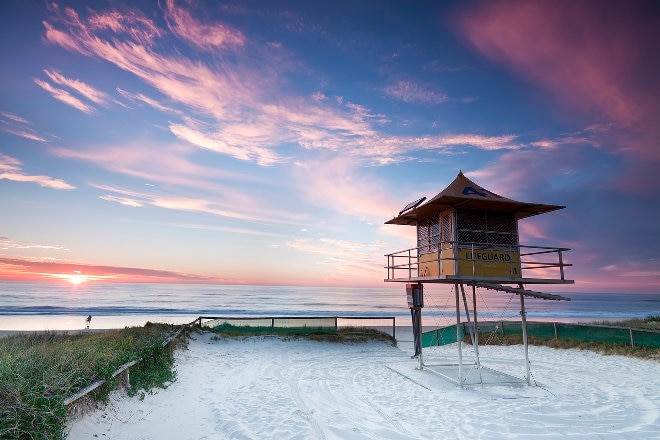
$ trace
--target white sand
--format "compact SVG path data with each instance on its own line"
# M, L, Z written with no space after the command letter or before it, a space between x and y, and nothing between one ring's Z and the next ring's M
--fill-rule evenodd
M69 427L69 440L90 439L429 439L556 439L568 437L583 439L660 439L660 363L576 350L556 350L543 347L530 347L532 373L538 387L502 385L462 389L431 372L415 370L419 362L410 359L412 345L404 343L398 348L381 343L357 344L339 344L269 338L215 340L208 334L195 334L187 349L176 354L178 378L167 390L157 390L142 401L138 397L128 398L123 390L113 393L108 406L72 422ZM507 347L482 347L483 363L520 376L524 375L522 346ZM427 364L435 360L456 361L456 344L425 350Z

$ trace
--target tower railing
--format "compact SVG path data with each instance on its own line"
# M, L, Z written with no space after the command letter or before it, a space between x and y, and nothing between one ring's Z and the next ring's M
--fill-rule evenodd
M387 262L387 277L385 281L489 280L503 282L573 283L565 278L565 268L573 265L564 261L564 254L571 249L565 248L523 245L514 246L508 245L497 245L489 243L473 243L453 241L446 241L386 254ZM496 265L509 265L511 277L485 276L479 273L479 266L489 262L480 260L476 257L482 250L492 253L503 252L511 256L507 261L497 261ZM427 268L433 264L437 270L431 275L422 273L421 266ZM516 267L520 267L520 273L514 273ZM448 275L446 268L454 268ZM419 260L424 255L423 261Z

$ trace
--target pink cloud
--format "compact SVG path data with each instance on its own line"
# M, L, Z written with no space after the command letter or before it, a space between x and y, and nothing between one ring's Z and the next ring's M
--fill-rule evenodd
M2 250L19 249L23 250L28 249L35 249L58 250L69 250L63 247L54 245L46 245L34 243L12 240L6 237L0 237L0 249Z
M91 114L95 111L94 107L86 104L79 99L72 95L67 91L53 86L47 82L39 79L34 79L34 82L38 85L43 89L50 93L52 97L64 103L85 113Z
M315 162L298 163L294 173L295 179L306 183L299 188L310 203L342 213L347 213L380 223L390 217L395 208L399 203L392 200L382 189L386 187L385 183L367 175L361 175L357 170L354 163L350 157L339 157L328 160L322 160Z
M155 39L162 36L162 32L152 21L141 14L133 10L129 10L124 12L114 11L110 11L91 15L88 21L90 28L99 31L109 30L115 33L116 35L127 34L134 40L143 44L149 45L153 43ZM78 16L72 9L70 15L72 21L80 23Z
M31 123L27 120L19 116L6 112L0 112L0 130L10 133L23 138L44 143L48 141L44 137L40 135L31 127Z
M93 102L97 104L104 104L107 99L107 95L82 81L75 79L71 79L64 76L57 72L46 70L44 70L47 76L54 82L58 84L69 88Z
M215 24L211 25L203 24L192 17L188 11L183 8L177 7L174 0L166 0L165 6L166 18L170 29L177 35L192 44L202 49L209 50L216 50L225 47L239 47L244 45L245 39L241 32L223 24Z
M385 93L388 95L408 103L418 103L436 105L447 101L449 98L446 94L431 89L431 88L409 81L399 81L385 88Z
M160 111L168 113L172 113L176 114L180 112L172 108L166 106L162 104L156 100L145 95L141 93L131 93L120 88L117 88L117 92L125 98L133 101L137 101L142 102Z
M69 9L63 11L53 5L53 18L45 24L47 41L75 52L105 60L137 76L157 90L171 102L183 105L192 116L169 124L171 133L189 144L241 160L252 161L265 166L289 160L275 150L281 145L295 143L309 150L327 150L352 155L355 160L382 165L411 159L409 153L416 150L448 151L448 147L463 145L483 149L519 149L513 136L486 136L466 134L417 138L380 136L374 126L392 123L385 116L373 113L366 107L341 100L331 102L318 96L292 97L281 86L280 74L289 64L280 62L287 56L278 56L282 48L255 47L253 43L238 37L219 24L219 33L235 36L226 40L214 40L241 62L210 66L188 59L181 54L165 54L157 44L157 39L165 35L152 21L136 12L92 12L85 20ZM209 31L181 7L168 3L164 9L173 31L180 38L188 38ZM410 85L406 96L416 95L416 100L429 95L423 88ZM156 101L142 96L132 96L160 110L170 112ZM249 43L254 50L248 57L242 48ZM60 99L66 99L71 105L76 104L69 95L59 94ZM112 39L105 34L108 29L113 32ZM212 44L202 39L202 44Z
M75 189L75 187L62 180L42 175L30 175L25 173L22 169L22 164L19 160L0 153L0 180L4 179L19 182L24 182L35 183L43 187L54 189L66 190Z
M68 281L73 276L78 276L89 281L138 282L165 282L188 283L209 283L227 281L218 278L161 270L126 267L121 267L60 262L36 261L19 258L0 258L0 280L21 280L38 281L61 280Z
M607 2L575 1L559 4L552 0L529 1L503 1L482 2L477 9L464 12L459 21L461 31L477 50L493 60L508 67L547 89L571 110L577 109L606 118L636 134L634 138L628 137L625 148L658 159L660 152L654 141L660 133L656 119L660 94L657 84L657 42L660 35L656 19L643 13L644 2ZM618 151L625 152L621 145Z
M340 279L350 279L355 277L366 276L370 277L382 271L381 257L385 252L385 242L375 242L367 243L327 238L312 239L298 238L285 243L287 247L306 254L318 255L321 259L313 264L329 267L334 275L336 281Z

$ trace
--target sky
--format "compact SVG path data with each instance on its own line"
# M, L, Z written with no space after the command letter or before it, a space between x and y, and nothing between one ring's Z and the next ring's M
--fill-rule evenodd
M386 254L416 246L414 227L383 225L410 202L422 196L433 197L462 172L479 185L502 196L526 202L563 205L565 209L519 221L521 244L570 248L567 275L576 285L560 287L565 291L660 293L660 146L660 5L653 1L331 1L204 1L200 0L82 1L4 0L0 10L0 280L281 284L331 286L384 286Z

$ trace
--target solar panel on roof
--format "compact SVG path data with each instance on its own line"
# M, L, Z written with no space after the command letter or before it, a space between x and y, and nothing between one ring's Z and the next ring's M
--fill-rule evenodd
M399 212L399 216L400 215L407 211L415 208L421 204L425 199L426 201L426 197L423 197L410 203Z

